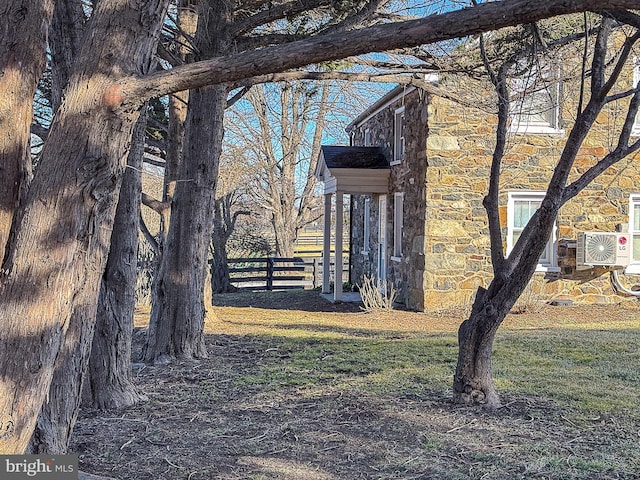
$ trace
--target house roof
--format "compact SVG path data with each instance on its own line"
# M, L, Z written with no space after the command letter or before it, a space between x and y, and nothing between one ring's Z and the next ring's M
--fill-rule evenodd
M325 194L334 192L355 193L387 193L390 168L389 163L381 148L375 147L324 145L321 149L315 173L316 177L324 183Z
M355 168L368 169L389 168L389 163L382 151L379 147L346 146L329 145L325 146L321 146L321 154L328 169L339 168Z
M398 85L381 97L374 103L352 121L345 129L348 133L368 118L398 99L410 92L416 89L416 87L404 85Z

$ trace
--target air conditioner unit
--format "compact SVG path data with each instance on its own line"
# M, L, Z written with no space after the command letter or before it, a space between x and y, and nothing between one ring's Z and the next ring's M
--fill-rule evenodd
M586 269L596 266L623 267L629 265L630 261L631 238L628 233L608 232L580 232L578 236L576 252L576 269Z

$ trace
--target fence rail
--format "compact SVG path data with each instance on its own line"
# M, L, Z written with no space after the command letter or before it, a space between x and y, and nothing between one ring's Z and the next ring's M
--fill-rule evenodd
M239 289L250 290L269 290L302 288L307 289L320 287L322 282L322 262L320 257L296 257L290 258L268 257L260 258L232 258L228 260L231 283ZM342 282L348 281L348 261L342 265ZM333 260L330 265L331 270L330 278L335 280L335 264Z

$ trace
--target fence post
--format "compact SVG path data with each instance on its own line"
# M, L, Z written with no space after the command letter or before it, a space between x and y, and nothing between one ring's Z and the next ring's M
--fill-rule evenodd
M274 262L273 258L268 258L267 261L267 273L266 286L267 290L273 290L273 280L274 266Z
M313 289L318 288L319 268L319 262L318 258L314 258L313 261Z

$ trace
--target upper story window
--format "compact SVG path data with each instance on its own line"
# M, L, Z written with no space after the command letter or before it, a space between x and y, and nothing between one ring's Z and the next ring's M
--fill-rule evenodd
M365 147L372 146L371 139L371 130L367 128L364 132L364 145Z
M549 65L534 65L532 66L522 66L517 73L511 80L512 99L510 103L510 131L516 133L535 133L556 134L563 133L560 122L560 109L561 87L559 80L559 70Z
M533 215L540 206L545 194L544 192L509 192L507 210L507 256L511 252L525 227ZM538 262L537 271L559 271L555 251L555 226L554 224L553 232Z
M390 165L398 164L403 160L405 148L404 125L405 107L400 107L394 111L394 142L393 161Z

